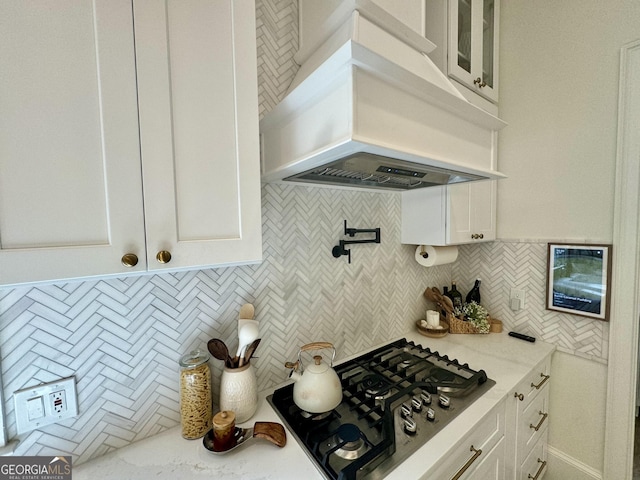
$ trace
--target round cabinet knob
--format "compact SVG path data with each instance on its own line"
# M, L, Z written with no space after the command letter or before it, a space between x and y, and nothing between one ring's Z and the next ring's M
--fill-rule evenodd
M169 251L164 250L157 252L156 258L159 263L164 264L169 263L171 259L171 255Z
M130 268L136 266L138 262L138 256L132 253L128 253L124 255L123 255L121 259L122 264L126 267Z
M479 87L482 88L486 86L487 84L479 77L477 77L474 81L473 83Z

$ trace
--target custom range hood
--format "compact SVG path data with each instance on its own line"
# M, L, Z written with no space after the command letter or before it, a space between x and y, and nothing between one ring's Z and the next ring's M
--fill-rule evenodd
M367 188L403 190L469 181L504 178L496 169L497 131L505 126L504 122L468 102L426 55L436 47L432 43L369 0L342 0L334 10L318 21L316 10L323 2L300 0L301 14L315 15L300 25L305 26L310 45L303 44L295 59L302 64L285 98L260 121L262 179L266 182L286 181Z

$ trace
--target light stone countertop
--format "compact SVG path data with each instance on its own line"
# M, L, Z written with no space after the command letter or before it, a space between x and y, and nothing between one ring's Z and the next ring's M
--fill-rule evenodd
M213 455L202 446L202 440L184 440L178 427L133 444L73 468L73 480L96 480L117 478L121 480L195 480L199 479L234 480L279 480L324 479L292 435L287 430L287 445L281 449L259 438L225 455ZM465 363L475 370L483 369L497 384L459 415L445 428L389 474L386 478L390 480L404 480L408 478L418 478L431 468L509 393L531 369L551 355L556 347L538 341L531 343L510 337L506 333L482 335L448 335L442 338L429 338L411 331L404 337L432 350ZM241 426L252 426L255 421L271 421L283 423L264 398L272 392L263 392L257 412L253 418Z

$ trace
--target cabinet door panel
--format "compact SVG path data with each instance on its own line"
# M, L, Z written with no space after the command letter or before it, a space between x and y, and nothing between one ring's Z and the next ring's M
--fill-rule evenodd
M140 124L149 269L155 269L251 262L261 260L261 240L255 28L253 1L174 1L134 0L134 6L140 113ZM155 255L159 250L169 250L172 256L170 263L163 265L156 262Z
M473 194L472 192L473 218L474 220L473 233L482 235L482 240L486 241L495 239L496 235L496 203L497 181L481 181L472 183Z
M122 254L131 253L145 257L137 120L131 3L124 0L95 2L57 1L4 2L0 7L0 62L3 72L0 76L0 284L6 284L122 272L127 270L121 263ZM146 266L143 259L133 270L144 270Z
M449 205L448 226L447 232L448 236L447 243L450 244L471 243L471 239L473 224L472 191L473 183L466 183L449 185L447 192Z

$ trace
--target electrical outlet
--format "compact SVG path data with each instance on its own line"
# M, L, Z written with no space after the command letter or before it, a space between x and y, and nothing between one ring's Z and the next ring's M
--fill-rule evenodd
M67 410L66 397L64 389L53 393L49 394L53 412L60 414L61 413Z
M525 302L525 291L520 289L511 288L509 302L510 308L514 311L518 311L524 308Z
M78 415L78 407L75 377L69 377L52 382L45 383L14 392L14 398L17 432L20 434Z

